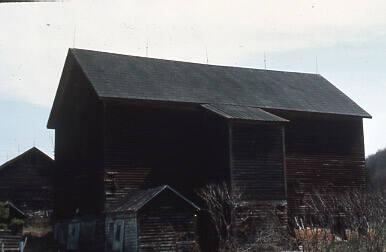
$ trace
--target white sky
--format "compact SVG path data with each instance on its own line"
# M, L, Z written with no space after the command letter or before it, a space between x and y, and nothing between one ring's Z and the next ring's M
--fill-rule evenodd
M386 63L386 1L247 1L175 1L87 1L86 0L50 3L16 3L0 4L0 101L13 101L41 106L48 111L52 103L68 48L73 47L145 56L148 43L148 57L164 58L205 63L207 53L210 64L245 66L257 68L264 68L263 54L267 54L267 65L269 69L308 72L316 72L316 56L318 60L318 71L347 94L372 115L375 119L365 121L365 133L366 153L370 154L381 148L386 147L386 136L383 129L386 122L384 95L386 88L386 74L384 70ZM16 134L17 144L25 144ZM12 116L3 111L0 118ZM8 147L0 145L0 152ZM15 146L9 146L11 154ZM52 138L47 130L47 138Z

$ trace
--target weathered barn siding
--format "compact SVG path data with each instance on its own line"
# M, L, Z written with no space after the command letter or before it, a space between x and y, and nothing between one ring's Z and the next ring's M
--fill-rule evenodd
M0 168L0 201L10 201L23 211L51 210L53 207L53 168L54 163L52 159L36 148L32 148L14 159Z
M328 190L338 192L346 190L361 189L365 188L366 181L365 170L365 161L363 135L362 119L343 116L322 116L292 113L286 113L286 118L291 121L286 126L286 151L288 194L288 200L290 215L295 215L304 214L304 207L303 198L317 190ZM279 115L285 113L277 112Z
M80 219L80 228L79 247L79 251L95 252L100 251L104 251L105 247L105 220L104 216L86 216L81 218Z
M105 232L106 236L106 252L134 252L138 251L138 241L137 222L137 218L136 213L132 212L132 213L109 214L106 218ZM123 225L119 226L121 234L117 238L117 225Z
M62 251L71 251L94 252L105 251L105 220L104 216L84 216L82 217L77 217L72 219L62 220L56 222L54 228L54 237L57 243L58 248Z
M236 193L240 193L243 200L249 201L268 200L286 200L285 189L285 174L284 167L285 167L283 143L283 126L272 124L262 124L235 122L230 125L231 149L231 171L232 185Z
M138 247L138 227L137 220L136 216L132 216L132 217L127 219L125 223L125 231L126 229L125 236L125 241L124 245L125 247L125 251L137 251Z
M77 212L83 214L94 214L99 212L103 206L103 183L102 160L103 156L102 149L102 138L101 103L98 101L94 92L88 84L87 86L88 81L80 69L74 68L70 77L69 84L64 91L67 98L63 103L65 103L64 109L60 113L58 117L59 122L55 132L56 140L55 148L56 170L55 175L56 191L55 200L56 198L55 211L57 218L71 218Z
M209 181L222 180L228 177L227 142L227 129L226 122L206 114L201 110L180 108L141 106L105 103L105 141L104 149L105 157L104 161L106 192L106 207L116 202L130 190L168 184L189 197L195 197L194 191Z
M231 184L236 197L240 197L242 205L236 209L234 221L237 227L239 239L243 242L247 242L254 229L272 221L272 213L276 212L282 219L284 224L287 220L287 206L286 189L285 166L284 137L284 125L273 123L253 123L252 122L230 122L229 127L229 135L231 143L230 149L231 177ZM249 230L250 233L243 233L242 230Z
M185 202L181 202L181 199L177 196L169 191L167 191L155 199L138 212L138 247L140 252L161 251L190 251L197 246L196 227L196 212L192 211L192 207Z

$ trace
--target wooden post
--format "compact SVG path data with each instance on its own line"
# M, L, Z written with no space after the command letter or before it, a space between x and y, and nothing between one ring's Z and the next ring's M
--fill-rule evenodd
M285 139L285 127L283 126L281 126L282 140L282 148L283 156L282 154L283 162L283 167L284 185L284 189L285 199L288 200L288 196L287 179L287 173L286 156Z

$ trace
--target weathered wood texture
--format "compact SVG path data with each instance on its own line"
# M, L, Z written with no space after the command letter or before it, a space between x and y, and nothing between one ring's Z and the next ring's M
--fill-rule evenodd
M138 212L138 247L140 252L161 251L191 251L197 246L196 227L196 212L192 210L192 206L180 200L182 199L170 192L165 192Z
M67 99L61 102L65 103L63 109L59 115L55 134L56 138L55 151L56 166L55 177L56 188L55 197L56 201L55 206L55 214L57 218L71 218L77 212L80 214L92 214L99 213L103 208L103 179L102 162L103 158L102 147L102 123L101 116L102 107L101 103L97 100L94 92L89 85L83 85L88 81L82 72L77 68L72 70L70 82L64 91Z
M105 251L105 219L103 215L99 216L84 216L80 218L69 219L65 220L57 220L54 227L54 234L57 245L60 251L68 251L69 243L76 241L78 241L71 245L77 247L76 251L94 252ZM78 237L69 242L69 237L70 227L73 227L74 224L79 226Z
M286 200L285 191L284 160L283 145L282 126L273 124L249 124L240 122L231 124L230 134L232 143L231 164L231 171L232 185L235 192L241 194L242 199L246 201L271 200Z
M134 251L132 252L138 251L138 235L137 218L136 213L132 212L132 213L109 214L106 218L105 232L106 236L106 245L105 243L106 252L121 251ZM122 232L123 232L122 236L123 240L121 244L118 248L114 248L113 242L117 243L115 235L114 230L116 223L121 223L123 226Z
M287 212L285 166L284 140L283 135L284 133L282 124L266 123L257 123L233 122L229 124L229 135L231 144L230 149L231 153L230 157L231 167L231 185L236 196L243 202L242 206L237 209L234 220L238 230L253 230L258 225L260 226L267 222L271 222L275 212L279 215L284 225L287 221ZM245 243L246 235L240 232L238 235Z
M362 120L361 118L354 118L342 116L310 115L310 114L275 112L280 116L284 116L291 121L286 126L286 151L288 194L289 213L293 216L295 215L304 214L304 197L312 193L316 190L329 190L332 192L341 192L345 190L361 189L365 188L366 183L364 146Z
M287 200L261 200L259 201L252 202L243 206L239 207L235 215L236 226L239 227L239 232L241 229L241 232L247 230L252 231L257 228L261 228L261 225L277 224L279 221L281 225L285 226L288 220L287 205Z
M10 201L23 211L52 210L53 205L53 160L52 160L40 151L31 149L22 156L2 169L0 172L0 201Z
M105 155L104 164L105 173L106 207L122 198L128 190L168 184L183 194L189 197L195 197L195 190L211 180L220 180L225 177L229 177L226 168L227 164L226 125L200 111L189 109L148 107L144 106L115 105L107 103L105 109L105 140L104 151ZM213 125L208 120L218 123Z

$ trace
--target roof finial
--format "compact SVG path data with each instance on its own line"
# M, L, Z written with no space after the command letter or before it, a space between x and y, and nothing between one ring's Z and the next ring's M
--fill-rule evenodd
M148 38L146 41L146 57L148 57Z
M318 58L316 55L315 68L316 74L318 74Z
M74 25L73 38L73 48L75 48L76 34L76 25Z
M206 59L206 64L210 63L209 62L208 55L208 51L206 46L205 45Z
M266 58L266 54L264 51L264 69L267 70L267 63Z

